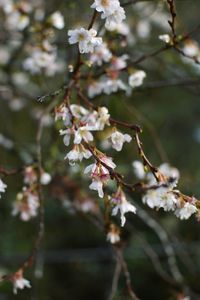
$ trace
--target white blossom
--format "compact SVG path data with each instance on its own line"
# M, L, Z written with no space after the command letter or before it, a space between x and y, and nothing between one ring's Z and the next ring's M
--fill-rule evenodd
M96 65L100 66L104 63L102 62L109 62L111 60L112 56L112 54L108 48L106 43L102 43L102 44L96 47L95 48L93 53L91 54L90 59L89 59L92 64L96 64Z
M143 81L146 76L146 73L144 71L140 70L139 70L135 72L129 76L129 85L133 88L138 87L143 84Z
M140 20L137 24L137 33L139 37L143 39L147 39L149 36L151 31L151 27L150 22L145 19Z
M127 63L126 60L128 59L128 55L125 54L120 57L114 56L113 55L111 62L111 66L110 64L109 70L114 71L118 71L123 69L127 67Z
M180 204L177 210L176 208L175 215L182 220L190 218L190 216L198 211L197 207L193 204L188 202L186 202L182 208Z
M102 83L97 81L93 81L89 83L88 88L88 95L91 99L92 98L96 96L99 95L103 92L103 88L104 88Z
M74 145L73 149L66 155L65 159L68 159L70 165L74 165L76 161L82 161L83 158L88 159L92 156L92 154L89 150L85 149L85 147L84 146L80 144L81 145Z
M11 13L7 15L6 24L7 28L10 30L16 30L22 31L28 26L30 21L29 16L25 15L27 14L22 14L22 13L16 10Z
M200 52L199 44L195 41L191 40L189 40L185 42L183 47L182 49L185 54L186 55L192 57L198 56Z
M57 72L59 71L59 66L56 61L57 57L56 49L51 49L51 51L49 52L45 50L45 51L39 48L34 48L33 47L32 52L29 57L24 60L23 65L24 69L30 71L32 75L33 74L40 74L42 71L43 70L47 76L52 76Z
M171 38L168 34L162 34L164 35L159 35L159 39L168 44L169 42L170 44Z
M16 294L17 294L17 290L19 289L21 290L25 288L25 287L30 288L31 288L30 281L26 280L28 279L23 278L23 270L21 269L18 271L13 275L11 281L12 279L13 285L13 293Z
M76 129L74 136L75 134L74 139L74 144L80 144L82 141L83 139L86 143L87 142L93 141L93 136L91 132L90 132L88 127L86 126L81 126L83 127L79 127L77 131Z
M158 171L164 175L166 178L167 176L168 182L166 183L170 184L171 187L175 187L177 184L178 180L180 176L178 169L175 169L177 168L171 166L167 163L163 163L158 167ZM149 184L151 185L156 184L156 180L152 173L150 173L150 172L146 174L146 178Z
M18 214L20 214L20 219L23 221L28 221L32 218L36 216L37 216L38 211L39 203L38 195L32 192L28 189L24 188L23 192L17 194L17 198L13 205L12 215L15 216Z
M50 23L56 28L59 29L63 29L65 25L64 18L62 14L58 11L55 12L51 15L49 21L50 19Z
M166 211L175 210L177 202L177 199L174 194L169 188L161 186L155 189L151 189L146 192L142 199L143 203L148 205L151 208L163 208L165 212Z
M118 91L119 90L125 90L126 92L127 88L125 84L124 84L122 80L117 78L118 79L113 79L105 76L102 80L103 92L108 95L110 95L110 94Z
M124 143L127 142L129 143L132 139L132 137L131 136L127 134L123 134L120 132L116 130L111 134L110 139L111 137L112 147L117 151L121 151Z
M126 18L125 11L122 7L120 7L113 12L113 13L108 16L107 17L105 13L104 15L103 13L102 18L106 18L106 22L105 25L106 29L108 26L109 28L113 26L115 25L113 24L118 24L122 23L122 21Z
M81 28L79 29L69 30L68 33L69 38L69 42L70 44L74 44L78 43L79 45L79 49L80 53L89 53L94 51L95 47L101 45L102 43L102 38L96 37L97 33L97 31L93 29L87 30L83 28Z
M120 24L126 18L125 14L125 10L120 6L120 4L119 0L95 0L91 7L102 13L101 16L102 19L106 19L105 27L108 28L106 27L110 28L111 26L115 26L115 24Z
M130 33L130 29L128 25L126 23L122 22L123 23L117 23L107 24L106 29L109 31L115 31L115 32L124 36L128 36Z
M100 198L103 198L104 197L103 186L103 182L99 180L95 180L95 178L89 186L89 187L91 190L95 190L97 191ZM106 173L103 175L107 175Z
M70 109L72 113L73 116L79 119L80 119L84 116L88 115L89 113L89 111L83 107L79 105L73 104L71 106L70 104Z
M63 141L66 146L69 146L70 142L71 135L74 134L74 130L70 128L69 128L65 130L61 130L59 131L60 135L64 135L63 140Z
M106 237L107 241L108 241L112 244L115 244L119 242L120 240L120 232L118 228L118 227L113 224L111 224L109 228L109 230L107 234L107 239Z
M110 173L108 169L109 168L114 169L116 166L113 162L111 158L104 156L106 155L100 154L98 156L101 161L109 167L107 168L105 167L99 162L92 164L86 167L84 171L85 174L90 173L91 179L92 177L92 182L89 187L90 189L95 190L97 191L100 198L103 198L104 194L103 190L103 186L107 183L110 178Z
M112 215L114 216L118 214L118 210L120 212L121 216L121 226L125 226L124 225L126 221L125 215L127 212L131 212L136 213L136 207L127 201L126 197L124 193L120 187L119 187L117 191L110 200L115 206L114 207L112 210Z
M98 117L96 123L96 125L98 130L103 130L105 126L106 125L110 125L109 121L110 117L110 115L108 109L105 107L99 107L98 110Z
M7 186L0 178L0 199L1 197L1 193L5 193L5 191L7 187Z
M63 124L67 126L71 125L71 117L72 119L71 113L70 113L68 108L64 105L61 106L55 109L55 121L59 120L60 119L65 123Z
M97 10L99 12L101 12L108 16L109 15L113 13L118 7L119 9L120 4L118 0L95 0L93 4L92 3L91 8L93 8Z
M140 180L145 178L146 172L145 174L144 166L141 162L136 160L136 162L135 160L132 164L134 171L135 176L139 179L140 179Z
M40 183L43 185L48 185L51 181L52 178L50 174L46 172L42 172L40 180Z

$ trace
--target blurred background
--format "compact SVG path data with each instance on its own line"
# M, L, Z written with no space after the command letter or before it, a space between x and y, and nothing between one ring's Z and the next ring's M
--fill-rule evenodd
M11 283L0 284L0 299L79 300L88 299L103 300L109 297L115 266L114 250L106 240L106 234L98 225L100 211L104 208L96 194L88 189L88 178L82 176L85 162L78 167L70 167L64 159L66 150L54 121L53 111L45 118L42 145L43 168L53 176L50 185L44 188L45 200L45 238L34 268L27 271L25 277L31 280L32 289L26 289L13 296ZM92 0L71 0L28 1L29 8L23 8L29 17L28 24L18 28L19 21L14 22L14 16L9 16L9 1L0 1L1 30L0 35L1 46L0 55L0 165L10 169L33 163L36 158L36 135L38 123L42 113L51 100L48 96L42 103L37 101L38 97L58 90L63 84L68 82L70 66L74 61L78 50L68 44L67 31L78 26L86 26L92 14L90 7ZM181 176L178 188L184 193L200 198L200 102L199 98L200 86L199 74L200 67L182 57L172 49L140 62L136 67L145 71L147 76L143 85L127 95L122 91L109 95L101 95L94 98L94 104L107 106L112 116L118 119L141 125L143 129L142 139L146 153L152 162L158 166L166 161L180 171ZM143 205L140 194L128 194L129 199L134 201L141 207L140 214L128 216L126 225L121 234L125 249L124 254L131 276L134 289L139 298L144 300L155 299L191 299L183 296L189 291L192 299L200 299L200 287L199 283L200 269L200 246L199 225L194 216L186 221L179 220L173 214L154 211ZM113 51L118 55L127 54L133 62L143 54L148 54L162 47L163 43L157 36L171 32L167 22L170 17L165 1L139 1L126 7L127 21L130 31L128 36L116 35L111 32L105 32L106 37L112 40ZM11 216L13 203L23 184L23 176L19 174L2 178L9 187L0 200L0 273L4 274L15 270L30 252L37 232L37 217L25 223L18 217ZM56 68L44 69L34 72L24 63L35 46L40 44L43 39L47 39L56 48ZM177 33L182 34L192 31L199 23L200 2L193 0L176 0L177 20ZM100 146L118 162L118 171L123 173L129 182L136 182L131 162L138 159L137 149L131 144L125 145L122 152L117 153L111 149L107 150L99 138ZM64 17L65 25L61 30L48 26L49 15L59 10ZM123 274L121 275L115 300L129 299ZM196 30L190 37L198 43L200 38L200 31ZM169 282L166 273L175 280L176 284ZM63 90L56 98L61 102L63 95ZM81 199L88 200L84 207ZM101 20L96 26L101 26Z

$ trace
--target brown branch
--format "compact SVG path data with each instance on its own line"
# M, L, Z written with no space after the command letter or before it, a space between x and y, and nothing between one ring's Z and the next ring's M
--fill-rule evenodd
M139 154L143 161L144 166L147 166L150 170L154 176L155 178L158 182L160 181L159 172L157 168L153 166L146 156L143 150L142 143L140 140L139 135L136 131L135 138L136 143L138 150Z
M176 43L176 39L175 24L176 15L175 8L174 0L167 0L167 4L168 3L171 16L171 20L168 20L168 22L171 28L172 34L172 38L174 46Z
M119 257L121 261L122 267L123 272L125 277L127 289L128 291L128 293L131 299L135 300L139 300L139 299L135 293L132 287L131 276L129 271L128 268L127 264L124 258L123 253L121 250L120 253Z
M109 297L108 296L108 300L113 300L116 294L118 286L118 284L121 272L122 266L121 261L119 255L119 250L117 248L113 248L115 249L115 253L116 263L114 272L112 281L112 285Z

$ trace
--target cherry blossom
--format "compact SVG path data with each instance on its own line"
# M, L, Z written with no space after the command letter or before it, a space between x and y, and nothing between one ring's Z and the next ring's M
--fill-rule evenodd
M106 29L109 31L115 31L115 32L124 36L128 36L130 33L130 29L128 25L126 23L122 22L123 23L117 23L107 24Z
M163 208L165 212L166 211L175 210L177 202L177 198L172 191L168 188L162 187L162 186L155 189L151 189L147 191L147 193L143 196L142 200L144 204L146 204L151 208Z
M43 70L47 76L52 76L57 72L60 70L59 65L56 60L57 58L56 48L51 48L51 50L50 51L42 50L41 48L37 47L33 48L31 53L29 57L24 60L23 65L24 69L28 71L32 74L40 74Z
M121 151L124 143L127 142L129 143L132 139L132 137L131 136L127 134L123 134L120 132L116 130L114 130L110 137L111 138L112 146L116 151Z
M52 178L50 174L46 172L42 172L40 180L40 183L43 185L48 185L51 181Z
M117 9L112 12L112 13L108 15L104 13L103 15L102 13L102 17L103 19L106 18L106 22L105 25L106 29L107 27L109 28L115 25L115 24L119 24L123 22L122 21L126 18L125 11L122 7L118 7Z
M127 212L131 212L136 213L136 207L129 202L127 200L125 194L121 188L122 187L118 187L117 191L110 199L111 203L115 206L114 207L112 210L112 216L116 216L118 214L118 210L120 212L121 216L121 226L123 227L126 221L125 215Z
M102 62L109 62L111 60L112 56L112 54L108 48L106 43L102 43L102 44L96 47L95 47L94 51L91 55L89 59L92 64L96 64L96 65L100 66L104 63Z
M92 177L92 182L89 187L91 190L95 190L97 191L100 198L103 198L104 194L103 190L103 186L107 183L110 178L110 173L108 169L108 168L104 167L100 162L96 162L96 163L90 165L85 168L84 172L85 174L90 173L91 179ZM112 159L102 154L101 154L98 156L101 161L106 164L109 168L114 169L116 166L112 161Z
M25 287L30 288L31 288L30 281L26 280L28 279L23 278L23 270L21 269L19 270L13 275L11 281L12 279L13 285L13 293L16 294L17 294L17 290L19 289L21 290L25 288Z
M79 45L79 49L80 53L88 53L93 52L95 47L101 45L102 43L102 38L96 37L97 33L97 31L93 29L87 30L83 28L81 28L79 29L69 30L68 33L69 38L69 42L70 44L74 44L78 43Z
M7 187L7 186L0 178L0 199L1 197L1 193L5 193L5 191Z
M146 76L146 73L144 71L140 70L139 70L135 72L129 76L129 85L133 88L138 87L143 84L143 81Z
M168 34L162 34L164 35L159 35L159 39L168 44L169 42L170 44L171 38Z
M175 212L175 215L182 220L190 218L190 216L198 211L198 210L194 203L192 203L186 202L183 206L180 204L179 203L178 207Z
M140 179L140 180L145 178L146 172L145 174L144 166L141 162L136 160L136 162L135 160L132 164L134 171L135 176L139 179Z
M92 154L89 150L85 149L85 147L81 144L77 145L74 145L73 149L66 155L65 159L68 159L70 165L74 165L76 161L82 161L83 158L88 159L92 156Z
M95 0L93 4L92 3L91 8L93 8L97 10L99 12L101 12L108 16L109 15L118 8L119 8L120 5L119 0Z
M30 189L26 188L24 188L22 192L17 194L17 196L16 200L13 205L12 215L15 216L18 214L20 214L20 219L23 221L28 221L32 218L36 216L37 216L39 204L38 194L32 192Z
M183 48L182 49L185 54L191 57L198 56L200 51L199 44L195 41L191 40L187 40L184 44Z
M119 242L120 240L120 232L119 228L115 225L114 224L110 224L108 233L107 234L107 242L108 240L111 244L115 244Z
M65 25L64 18L62 14L58 11L55 12L50 16L49 21L55 28L59 29L63 29Z

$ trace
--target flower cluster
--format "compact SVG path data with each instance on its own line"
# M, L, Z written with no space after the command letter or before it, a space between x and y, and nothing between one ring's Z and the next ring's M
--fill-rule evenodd
M107 27L109 28L113 26L113 28L116 24L120 24L126 18L124 9L120 6L120 4L119 0L95 0L91 7L95 9L99 12L101 13L101 18L106 20L105 27Z
M25 185L22 190L22 191L17 194L16 200L13 204L13 206L12 215L15 216L19 214L22 221L28 221L32 218L36 217L38 212L39 204L39 199L37 189L37 184L38 177L35 168L31 166L25 168L24 175L24 185ZM46 185L51 181L51 177L48 173L44 172L41 175L40 182L41 184Z
M62 68L59 63L57 59L57 48L51 45L48 41L49 40L45 40L39 45L34 47L30 47L28 51L29 52L29 56L24 60L23 64L23 68L28 71L32 74L34 75L43 73L47 76L52 76L56 73L63 69Z
M157 170L163 175L163 179L158 183L156 181L152 173L145 173L144 168L142 163L136 160L133 164L135 175L140 179L144 179L148 182L147 190L142 199L143 203L148 205L151 209L155 208L158 209L163 208L164 211L174 211L175 215L182 220L187 219L193 214L197 212L198 210L196 206L196 199L194 198L187 197L187 199L175 188L178 182L179 176L179 171L175 168L166 163L162 164Z
M92 180L92 182L89 187L91 190L95 190L97 191L100 198L103 198L104 196L103 188L108 182L110 178L110 171L109 169L113 170L116 166L110 157L108 157L102 153L99 152L98 155L99 161L86 167L84 172L85 174L90 173L90 176ZM106 166L106 167L103 165L104 163Z
M2 2L4 3L0 4L1 7L1 4L6 17L5 25L8 30L15 31L22 31L25 29L26 29L30 22L30 14L32 11L32 7L28 2L22 1L18 1L18 3L13 2L15 1L9 0L5 2L7 3Z
M73 165L77 161L82 161L83 158L87 159L91 157L91 152L85 148L84 143L87 143L93 141L93 132L97 131L101 131L104 129L105 125L109 125L109 120L110 116L106 107L100 107L96 110L90 111L79 105L72 104L69 108L63 105L57 108L55 114L55 120L62 119L64 125L66 129L60 130L60 134L64 136L63 141L66 146L69 146L72 135L74 137L73 142L74 146L72 150L68 152L65 158L69 160L70 164Z

